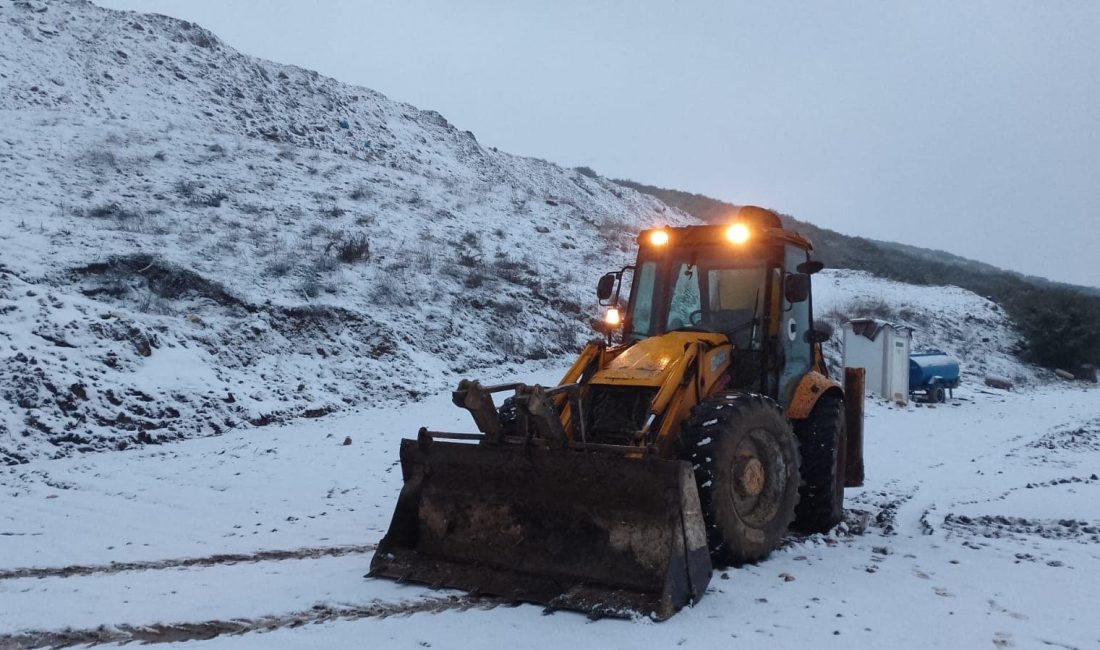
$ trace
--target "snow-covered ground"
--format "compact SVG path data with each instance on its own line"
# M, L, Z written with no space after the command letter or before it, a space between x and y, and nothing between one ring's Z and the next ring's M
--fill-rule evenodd
M0 635L0 647L31 643L149 640L198 647L355 647L367 640L386 647L491 647L522 642L523 647L715 647L789 647L811 643L817 647L1096 647L1100 639L1094 604L1100 595L1100 402L1096 390L1060 386L1013 393L966 386L948 406L899 408L872 401L866 427L867 485L847 492L847 523L829 536L789 537L780 551L759 565L716 572L704 600L664 623L589 619L566 611L544 617L542 609L365 578L373 547L387 526L401 481L397 458L398 440L422 426L469 430L466 413L452 406L445 392L408 408L382 408L137 450L32 462L0 471ZM525 373L527 381L554 382L558 371Z

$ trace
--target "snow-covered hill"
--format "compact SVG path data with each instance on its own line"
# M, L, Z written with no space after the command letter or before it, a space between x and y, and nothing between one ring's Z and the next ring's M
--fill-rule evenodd
M628 262L638 228L692 221L649 196L535 159L512 156L483 146L440 116L292 66L274 64L238 53L197 25L161 16L107 10L79 0L0 2L0 463L154 443L420 397L453 386L458 378L570 355L592 334L585 325L595 308L592 291L597 276ZM835 286L836 308L878 294L929 318L950 307L951 319L931 325L940 346L963 355L969 371L1022 375L1004 352L1012 334L1002 313L962 290L919 289L840 272L822 277ZM969 310L997 333L977 346L957 320Z
M451 385L459 373L570 352L589 335L584 325L597 275L623 264L633 236L640 227L688 220L647 196L534 159L519 158L484 147L441 117L308 71L243 56L197 25L159 16L109 10L77 1L0 3L0 343L0 461L215 432L237 426L416 396Z
M1019 386L1033 385L1050 373L1020 361L1013 352L1020 339L1018 334L1002 308L994 302L959 287L913 285L880 278L864 272L840 269L824 271L814 278L814 310L816 318L829 322L837 333L825 347L825 353L833 367L839 367L842 359L841 325L851 318L870 316L913 327L912 351L937 349L945 351L959 359L963 382L981 384L988 374L1009 379Z

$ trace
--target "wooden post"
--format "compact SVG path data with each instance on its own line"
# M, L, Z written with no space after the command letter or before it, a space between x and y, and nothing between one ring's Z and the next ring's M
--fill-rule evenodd
M861 487L864 483L863 438L864 408L865 368L845 368L844 382L846 434L845 487Z

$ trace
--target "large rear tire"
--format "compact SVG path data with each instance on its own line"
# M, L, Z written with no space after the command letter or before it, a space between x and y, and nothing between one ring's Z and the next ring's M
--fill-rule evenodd
M712 557L716 565L740 565L761 560L777 547L793 519L799 484L799 459L795 437L791 426L778 405L768 397L749 393L723 393L700 402L684 426L681 439L684 458L693 464Z
M842 520L843 514L843 467L845 443L845 420L843 399L834 395L824 395L818 400L809 417L796 423L795 430L800 445L802 485L799 490L800 497L796 512L795 529L808 533L826 532Z

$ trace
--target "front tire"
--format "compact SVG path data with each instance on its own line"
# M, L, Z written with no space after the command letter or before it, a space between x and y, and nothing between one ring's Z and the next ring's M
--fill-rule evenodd
M801 532L810 533L827 532L843 519L843 471L846 436L843 398L833 395L823 395L817 402L808 418L797 423L794 429L800 443L802 485L799 491L800 495L794 527Z
M790 424L777 404L768 397L749 393L723 393L705 400L696 407L682 434L683 457L693 464L712 557L716 564L737 566L761 560L777 547L794 517L799 485L799 459L796 440Z

